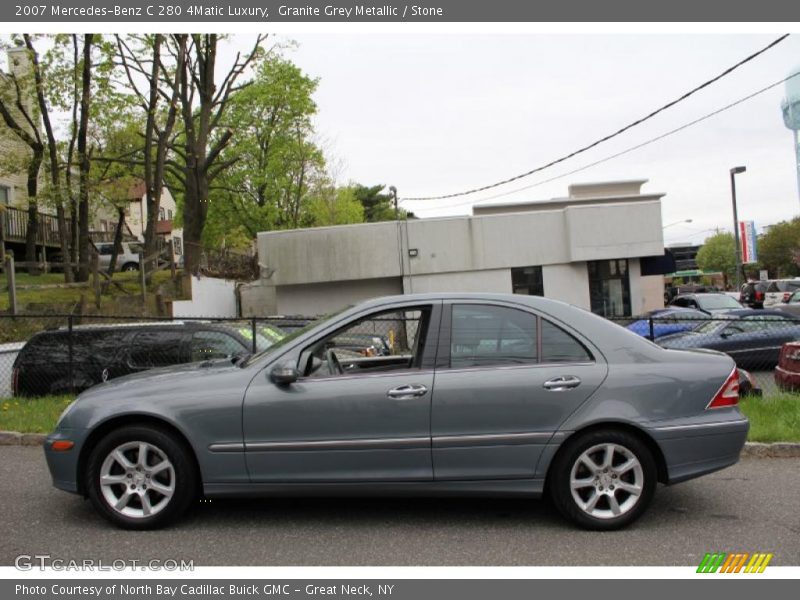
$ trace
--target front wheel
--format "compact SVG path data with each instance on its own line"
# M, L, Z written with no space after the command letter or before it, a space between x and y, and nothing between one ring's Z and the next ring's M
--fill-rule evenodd
M591 432L570 440L556 458L551 468L550 494L560 512L581 527L598 530L612 530L626 526L640 517L653 497L657 482L657 468L651 451L639 438L627 432L609 429Z
M113 431L100 441L90 454L86 476L86 490L95 508L107 519L118 526L129 529L153 529L163 526L176 519L186 510L196 495L197 477L192 459L188 450L168 432L143 426L129 426Z

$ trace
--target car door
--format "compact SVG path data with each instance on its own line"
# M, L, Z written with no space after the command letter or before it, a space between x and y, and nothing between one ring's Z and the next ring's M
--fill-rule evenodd
M563 324L555 322L519 306L500 303L461 302L445 306L437 358L436 383L432 406L432 438L434 477L439 480L501 479L532 478L541 452L563 421L594 392L606 377L607 366L601 354L584 338Z
M430 428L430 406L434 382L435 341L441 310L441 302L405 305L363 315L293 351L288 364L296 365L301 376L293 383L284 386L272 382L268 372L257 375L246 392L243 411L243 430L248 471L253 482L309 482L428 481L432 479ZM378 353L372 338L388 341L389 355Z

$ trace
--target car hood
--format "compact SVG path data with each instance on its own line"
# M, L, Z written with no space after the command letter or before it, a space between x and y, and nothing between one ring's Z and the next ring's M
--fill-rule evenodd
M120 396L140 396L147 395L153 392L163 395L173 389L180 389L189 381L196 381L198 377L226 372L241 372L241 367L234 363L233 359L222 359L180 364L166 367L156 368L120 377L92 387L80 395L81 400L103 395Z

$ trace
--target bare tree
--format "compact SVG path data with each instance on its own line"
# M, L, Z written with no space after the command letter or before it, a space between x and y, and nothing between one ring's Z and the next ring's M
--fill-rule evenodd
M26 163L26 188L28 199L28 219L26 231L26 261L30 263L28 269L30 273L35 274L39 271L33 264L36 260L36 241L38 230L38 212L39 172L44 159L45 147L38 125L39 116L31 102L31 87L32 71L38 67L26 56L23 64L9 64L9 74L3 76L3 88L0 94L0 114L5 124L15 137L29 148L31 154ZM10 59L9 63L20 59Z
M245 55L238 53L233 64L217 87L217 50L219 39L218 34L174 34L170 42L173 54L179 54L181 46L186 48L183 76L174 80L170 79L166 81L178 95L182 125L181 135L174 138L170 146L177 156L167 161L167 167L183 188L184 267L193 274L199 269L202 235L208 211L209 187L216 177L236 161L236 156L224 159L219 156L231 139L234 131L224 126L223 120L231 95L249 83L238 83L241 76L259 55L266 35L259 35L251 51Z
M83 57L81 71L81 89L80 116L77 135L77 148L79 164L78 235L78 281L87 281L89 277L89 182L90 160L87 145L89 118L91 99L92 61L92 47L94 39L94 34L84 34Z

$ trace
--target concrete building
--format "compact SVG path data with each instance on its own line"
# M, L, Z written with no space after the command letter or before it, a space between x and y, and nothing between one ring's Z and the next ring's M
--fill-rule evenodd
M323 314L363 299L386 294L446 291L482 291L535 294L562 300L606 316L625 316L663 306L663 279L660 274L642 275L648 257L664 257L660 200L664 194L640 192L646 180L570 185L568 196L539 202L477 206L473 215L259 233L257 240L263 279L241 290L243 314Z

